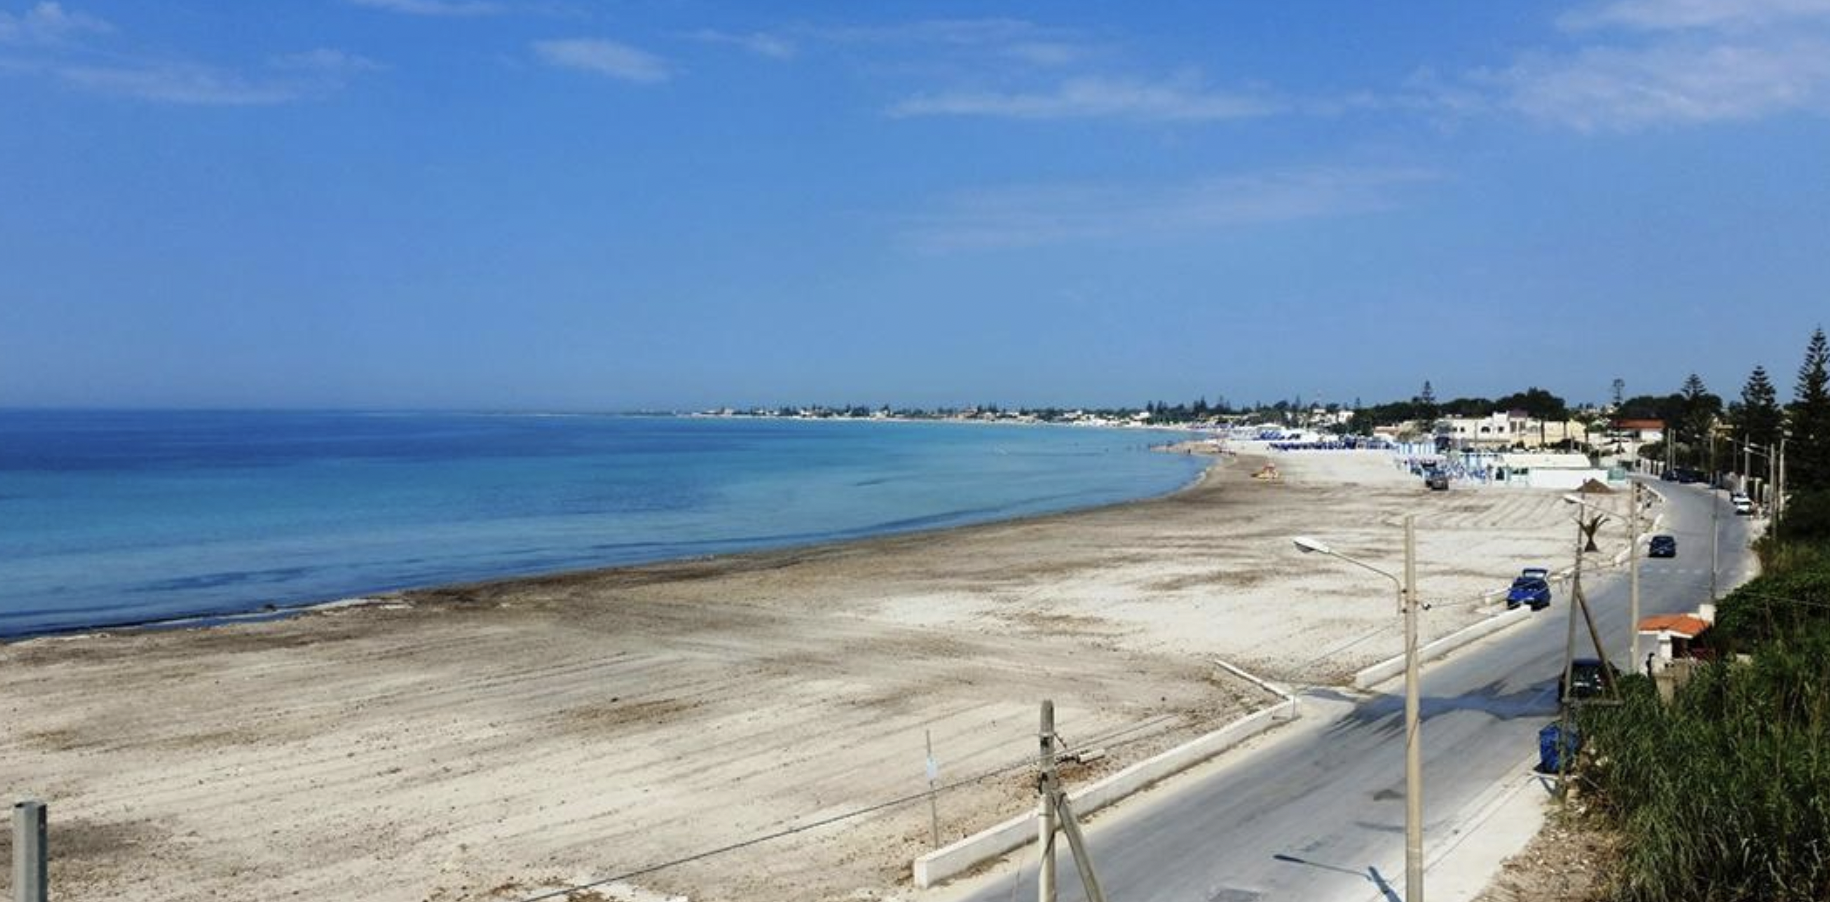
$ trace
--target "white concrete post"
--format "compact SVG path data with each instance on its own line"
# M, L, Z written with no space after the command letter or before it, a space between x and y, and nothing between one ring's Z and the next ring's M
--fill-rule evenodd
M13 864L13 878L16 902L48 902L47 810L43 803L35 800L17 802L14 809Z

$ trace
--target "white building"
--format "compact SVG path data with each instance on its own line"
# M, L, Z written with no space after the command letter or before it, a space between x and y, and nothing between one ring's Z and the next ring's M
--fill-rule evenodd
M1517 487L1555 489L1567 491L1579 489L1590 480L1606 483L1608 476L1607 470L1595 466L1586 455L1570 453L1507 453L1499 455L1499 462L1495 470L1495 481Z
M1438 434L1449 437L1466 446L1509 446L1524 439L1532 421L1519 412L1497 412L1484 417L1452 417L1439 420Z

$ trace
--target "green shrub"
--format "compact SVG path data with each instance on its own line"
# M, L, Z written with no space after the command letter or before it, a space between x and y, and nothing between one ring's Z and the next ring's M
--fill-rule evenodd
M1778 526L1781 535L1789 542L1822 542L1830 539L1830 489L1819 489L1805 492L1788 493L1784 516Z
M1622 863L1611 892L1617 902L1662 900L1816 902L1830 898L1830 608L1796 603L1816 596L1830 602L1830 559L1821 550L1792 553L1781 567L1723 600L1717 624L1732 646L1754 653L1745 663L1723 658L1703 668L1665 705L1649 679L1634 678L1622 681L1623 703L1617 707L1588 707L1579 712L1587 746L1577 772L1593 789L1599 811L1623 832Z

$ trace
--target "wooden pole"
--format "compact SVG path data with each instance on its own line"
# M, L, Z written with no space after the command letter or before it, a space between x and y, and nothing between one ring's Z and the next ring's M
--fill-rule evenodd
M1415 515L1405 515L1404 520L1404 609L1406 688L1405 710L1406 748L1406 902L1424 902L1423 870L1423 826L1420 703L1420 666L1418 652L1418 620L1420 604L1417 589L1415 534Z
M1630 500L1631 505L1629 538L1630 596L1630 618L1629 663L1630 669L1638 670L1640 649L1638 624L1640 617L1640 572L1638 549L1640 540L1641 484L1635 480L1631 485Z
M1056 769L1054 711L1052 700L1044 700L1041 705L1038 765L1040 771L1038 788L1041 796L1038 818L1039 841L1041 850L1038 878L1038 902L1056 902L1056 859L1054 847L1054 838L1057 828L1053 794Z
M1063 831L1068 840L1075 863L1089 902L1106 902L1106 898L1096 876L1091 858L1077 820L1072 810L1065 792L1055 786L1053 793Z
M1565 658L1565 664L1560 685L1560 709L1559 732L1557 743L1558 761L1558 775L1557 792L1559 799L1565 795L1567 784L1568 756L1567 752L1570 727L1571 700L1569 696L1569 688L1572 680L1576 638L1577 599L1580 595L1580 585L1585 537L1581 515L1576 516L1576 552L1572 580L1571 600L1568 606Z

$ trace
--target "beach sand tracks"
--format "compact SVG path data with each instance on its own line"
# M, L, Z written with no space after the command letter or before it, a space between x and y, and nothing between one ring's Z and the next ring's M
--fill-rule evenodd
M1141 584L1147 593L1177 593L1192 589L1215 590L1250 588L1265 582L1270 575L1262 570L1230 569L1208 569L1147 580Z
M1077 637L1082 638L1109 638L1125 633L1125 627L1104 618L1095 616L1034 609L998 613L998 619L1036 635Z

